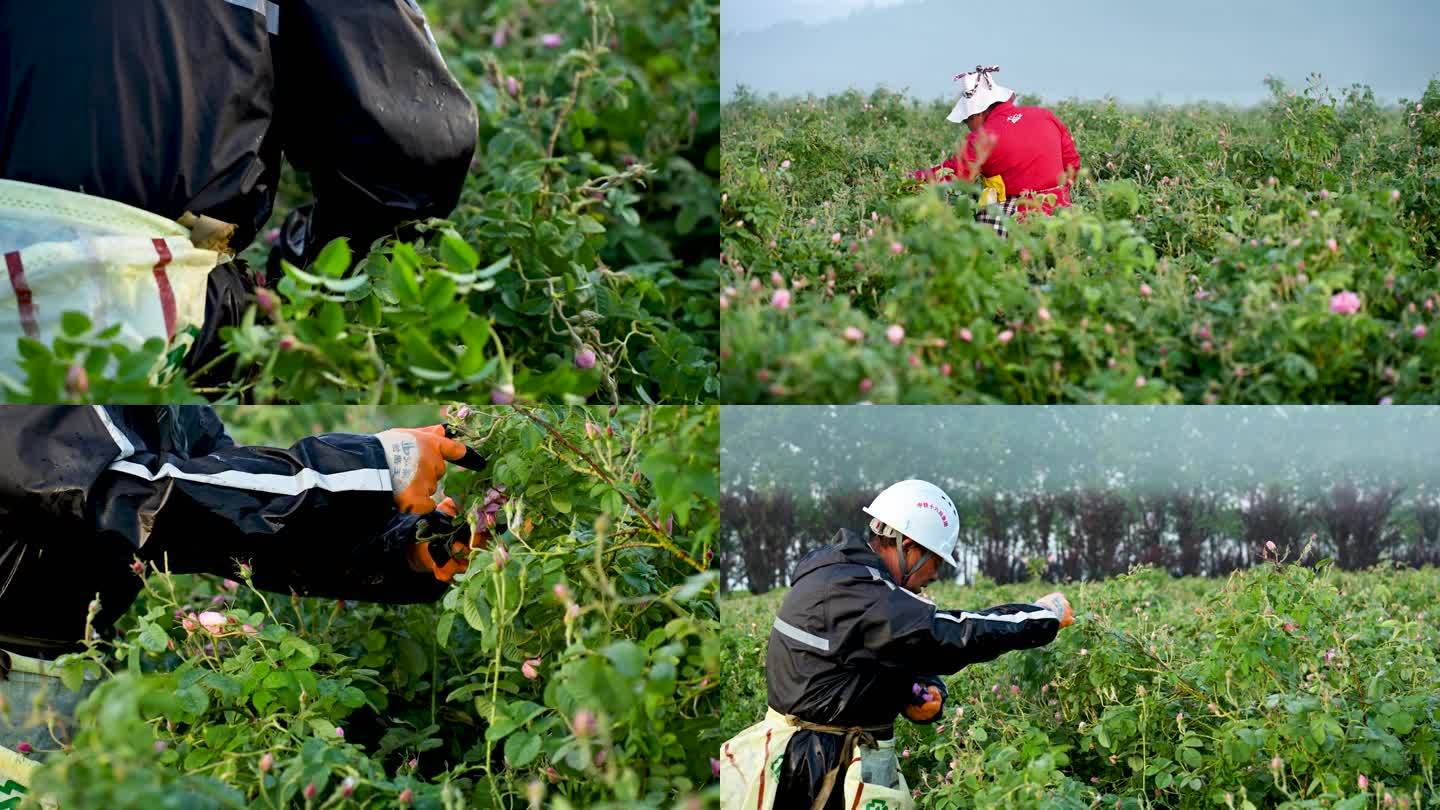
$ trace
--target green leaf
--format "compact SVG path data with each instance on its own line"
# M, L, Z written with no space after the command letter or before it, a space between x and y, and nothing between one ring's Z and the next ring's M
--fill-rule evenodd
M342 237L330 241L321 251L311 266L311 270L321 276L338 277L344 274L351 264L352 254L346 238Z
M168 646L169 638L163 629L151 622L142 622L139 640L142 647L148 651L154 653L164 652Z
M442 236L440 250L442 259L451 271L460 274L466 274L474 270L478 266L479 256L472 247L453 233L447 233Z
M540 751L542 740L538 735L528 732L523 732L510 736L505 743L505 756L512 768L522 767L533 761Z
M62 330L65 335L71 337L76 337L86 334L92 327L92 323L89 317L80 312L67 311L62 314L61 320Z
M496 276L510 265L512 260L512 255L506 255L505 257L493 263L477 273L477 278L482 279L488 279Z
M448 642L451 631L453 627L455 616L454 612L445 612L438 621L436 627L436 638L439 645L443 648L448 647Z

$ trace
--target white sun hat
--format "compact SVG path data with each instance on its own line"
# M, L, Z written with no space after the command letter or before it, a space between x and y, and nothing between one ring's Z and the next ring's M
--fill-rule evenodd
M1000 71L1000 66L977 66L974 71L963 73L954 77L956 81L962 82L963 88L961 96L948 116L946 120L955 123L962 123L972 115L983 112L992 104L1008 100L1014 96L1014 91L995 83L989 75Z

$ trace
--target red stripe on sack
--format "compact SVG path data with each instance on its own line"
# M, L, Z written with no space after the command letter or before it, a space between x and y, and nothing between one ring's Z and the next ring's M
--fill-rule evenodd
M762 810L764 805L765 778L765 774L769 764L768 750L773 729L767 729L765 740L764 752L759 777L759 794L757 800L757 810Z
M165 240L160 238L154 238L152 243L157 253L159 260L153 271L157 286L166 330L167 340L173 340L175 332L176 320L176 304L173 290L164 268L172 261L172 255Z
M857 782L857 790L851 806L851 810L856 810L859 808L865 785L863 779Z
M16 297L21 323L27 336L38 339L39 333L32 293L26 281L20 252L16 251L4 254L10 281Z
M730 749L728 741L723 747L723 753L725 757L727 757L732 766L744 776L744 772Z

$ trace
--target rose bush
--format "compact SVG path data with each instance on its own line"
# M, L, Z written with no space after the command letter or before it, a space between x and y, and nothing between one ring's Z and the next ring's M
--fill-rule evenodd
M96 640L85 653L62 659L70 684L91 673L104 678L82 707L71 749L45 753L31 793L57 799L62 807L698 807L713 796L710 750L717 746L717 694L721 665L714 577L703 569L717 534L718 412L713 408L451 408L449 422L490 461L485 472L451 471L444 491L478 522L490 503L506 530L491 548L473 553L470 566L438 604L393 607L279 596L250 589L248 565L225 583L143 569L145 589L113 639ZM295 437L334 416L333 410L311 408L289 425ZM261 408L228 415L243 437L247 415L265 421L276 409Z
M1275 561L1235 574L1227 580L1173 579L1151 568L1103 581L1065 586L1079 619L1050 645L966 668L947 679L950 697L945 719L931 726L896 723L902 769L922 808L1044 807L1083 808L1432 807L1440 798L1434 772L1440 752L1440 695L1433 689L1440 642L1433 615L1440 587L1437 569L1340 573L1325 563L1313 568ZM729 736L764 716L764 651L771 621L784 591L722 600L727 665L721 695L723 735ZM1052 585L1032 583L1026 586L935 586L925 593L943 606L964 607L1030 601Z
M1085 165L1070 211L1013 224L1007 240L973 221L978 187L962 183L916 190L908 170L936 164L960 139L938 104L919 104L885 91L817 99L760 101L742 92L723 112L727 140L722 203L722 368L726 402L1331 402L1440 402L1435 326L1440 303L1440 81L1431 82L1422 101L1381 108L1363 87L1335 99L1317 81L1299 95L1272 81L1272 98L1258 109L1173 108L1126 111L1111 103L1060 102L1053 107L1071 129ZM900 341L883 339L896 325L904 331Z
M21 338L22 379L5 381L11 401L177 401L198 398L277 402L507 401L511 395L544 401L712 402L718 394L716 286L719 164L718 3L712 0L533 3L508 0L480 5L462 0L430 0L424 4L447 64L477 104L480 144L459 204L449 219L420 223L416 241L332 246L308 269L287 268L278 289L262 292L241 325L223 332L227 351L214 367L237 364L233 381L195 388L179 366L184 354L156 342L131 352L81 318L66 320L64 334L44 343ZM306 178L287 172L274 221L310 197ZM259 242L244 254L253 267L264 267L269 246Z

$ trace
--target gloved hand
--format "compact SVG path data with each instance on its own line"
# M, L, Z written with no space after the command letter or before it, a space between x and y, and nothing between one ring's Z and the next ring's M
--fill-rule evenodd
M486 549L493 537L488 527L481 525L473 529L468 544L459 539L449 540L448 558L437 561L430 542L418 542L407 548L407 561L411 569L417 572L430 571L438 580L449 583L456 574L465 572L468 568L470 549ZM435 510L453 518L458 514L458 508L453 499L446 497ZM493 527L493 518L486 522ZM504 495L498 496L503 503Z
M397 508L403 512L425 514L436 509L433 499L439 480L446 472L446 462L460 459L466 452L465 446L445 436L443 426L436 425L419 429L397 428L375 434L382 444L392 477L392 484Z
M1064 628L1073 624L1075 620L1073 610L1070 604L1061 592L1054 592L1040 598L1034 604L1052 611L1060 620L1060 627Z
M948 697L948 690L941 679L931 676L918 677L912 687L911 702L902 711L905 717L916 724L929 724L934 722L942 715L945 701Z

